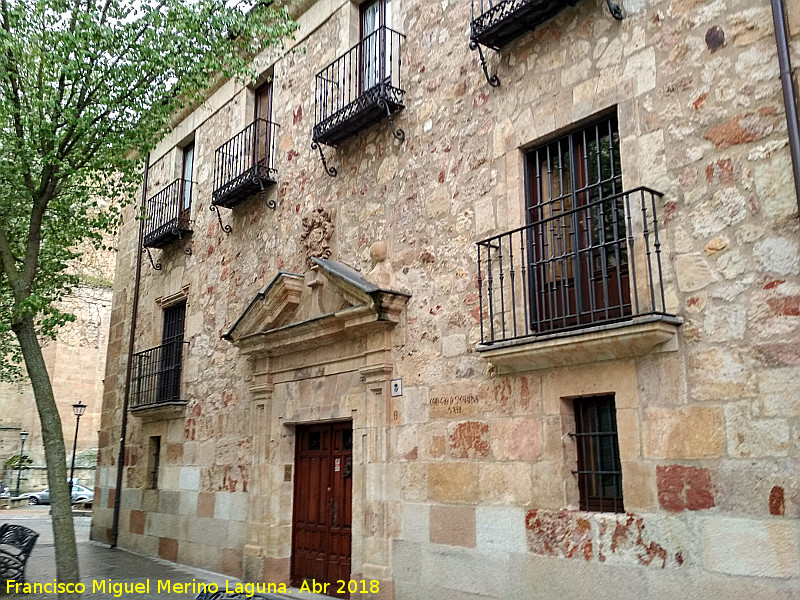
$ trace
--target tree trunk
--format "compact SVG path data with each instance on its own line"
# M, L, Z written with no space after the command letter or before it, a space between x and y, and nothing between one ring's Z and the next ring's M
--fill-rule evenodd
M32 318L27 317L13 323L12 328L19 342L28 375L32 386L40 420L45 451L48 481L50 492L52 524L56 562L56 575L59 582L79 582L79 569L69 487L67 479L66 455L60 417L57 408L50 380L44 361Z

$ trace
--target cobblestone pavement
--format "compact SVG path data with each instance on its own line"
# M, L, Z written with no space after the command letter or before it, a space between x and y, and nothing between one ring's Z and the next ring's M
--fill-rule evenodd
M239 580L222 575L116 549L89 540L90 516L77 514L74 519L80 566L81 580L87 588L82 598L94 600L110 600L120 598L129 598L139 600L192 600L202 588L189 586L185 593L168 593L162 588L159 592L158 583L168 581L172 584L190 584L215 583L224 591L227 582L230 590ZM26 566L26 582L31 583L45 583L54 581L56 574L53 537L49 514L49 507L31 507L0 511L0 523L14 523L26 526L41 534ZM57 598L55 594L35 594L9 593L5 582L1 582L0 598L33 600ZM281 600L291 598L307 600L327 598L292 589L286 594L258 594L262 598ZM136 583L144 585L145 592L125 593L125 583L130 591ZM121 593L115 595L112 584L124 584Z

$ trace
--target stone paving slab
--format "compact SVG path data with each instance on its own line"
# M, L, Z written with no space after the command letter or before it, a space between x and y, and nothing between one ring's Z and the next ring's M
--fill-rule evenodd
M94 600L115 600L122 598L141 600L193 600L203 583L215 583L224 591L227 580L230 590L239 580L222 575L109 547L89 540L90 518L77 515L74 520L80 565L81 580L87 588L82 598ZM10 522L26 526L40 534L26 568L26 582L31 583L52 583L56 575L54 545L48 507L36 507L0 511L0 523ZM290 598L308 600L322 600L328 597L302 592L293 587L284 594L258 594L259 597L269 600L283 600ZM53 600L56 594L39 594L7 593L6 584L2 583L0 598L35 600ZM158 589L158 581L185 584L192 584L185 593L166 592ZM121 593L115 596L112 584L122 584ZM126 584L129 591L135 584L141 584L136 593L125 593ZM144 588L144 593L137 592Z

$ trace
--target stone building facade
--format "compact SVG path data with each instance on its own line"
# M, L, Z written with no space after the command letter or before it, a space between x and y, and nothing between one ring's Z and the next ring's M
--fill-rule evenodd
M285 50L257 57L258 85L227 81L180 121L149 158L143 236L151 257L139 250L136 222L129 218L120 238L102 417L93 540L111 540L137 260L142 260L117 541L123 547L257 582L329 581L365 580L381 598L797 598L800 593L800 233L770 4L763 0L629 0L617 21L603 2L584 0L544 15L534 29L502 40L502 26L476 33L475 21L489 12L489 2L398 0L360 5L344 0L292 3L300 29ZM791 55L800 61L800 5L789 2ZM471 30L486 58L486 75L468 44Z

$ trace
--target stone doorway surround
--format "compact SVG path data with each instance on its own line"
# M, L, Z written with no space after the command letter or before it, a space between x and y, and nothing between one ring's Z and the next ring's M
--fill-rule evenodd
M288 582L290 573L295 439L296 424L353 419L352 578L380 579L383 597L391 597L390 534L388 529L387 454L387 431L392 413L389 385L393 372L392 348L404 328L395 326L400 323L410 294L377 286L346 265L330 259L312 258L312 267L304 275L281 272L258 294L224 337L233 343L250 362L252 473L248 507L250 537L244 549L243 572L245 581Z

